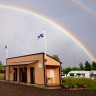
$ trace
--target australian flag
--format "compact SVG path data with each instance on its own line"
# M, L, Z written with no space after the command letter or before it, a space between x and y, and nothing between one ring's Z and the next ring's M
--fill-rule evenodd
M39 40L39 38L43 38L44 36L44 34L43 33L39 35L38 38Z

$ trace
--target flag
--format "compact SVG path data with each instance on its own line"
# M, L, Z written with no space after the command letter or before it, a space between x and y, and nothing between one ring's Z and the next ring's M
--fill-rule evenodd
M44 34L43 33L39 35L38 38L39 40L39 38L43 38L44 36Z
M7 49L7 45L6 44L5 49Z

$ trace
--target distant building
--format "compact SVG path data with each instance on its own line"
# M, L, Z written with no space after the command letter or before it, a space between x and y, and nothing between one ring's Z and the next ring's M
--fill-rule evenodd
M61 84L61 62L58 61L51 57L52 56L47 55L47 60L45 63L44 54L46 53L36 53L38 54L33 54L22 56L10 58L7 59L6 62L7 63L5 67L6 67L5 80L16 82L19 82L28 83L49 86L60 86Z

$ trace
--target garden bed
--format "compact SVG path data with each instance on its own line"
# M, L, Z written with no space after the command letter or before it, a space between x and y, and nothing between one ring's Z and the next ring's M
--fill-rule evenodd
M74 90L86 90L87 89L96 90L96 80L93 80L89 78L81 78L69 77L65 77L67 78L63 78L62 83L62 89L71 90L71 89Z
M64 85L63 87L62 85L62 90L87 90L89 89L85 87L87 86L81 85Z

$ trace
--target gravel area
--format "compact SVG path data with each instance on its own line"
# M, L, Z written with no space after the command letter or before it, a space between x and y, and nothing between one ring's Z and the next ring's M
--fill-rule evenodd
M96 96L96 91L94 90L88 90L74 91L69 91L59 90L47 89L43 89L30 86L18 84L10 83L5 82L7 83L1 82L0 83L0 96Z

